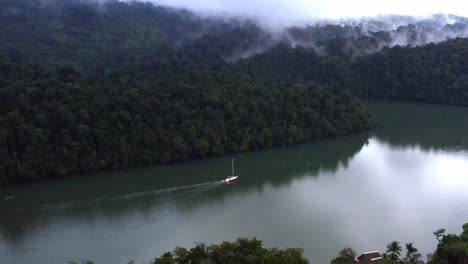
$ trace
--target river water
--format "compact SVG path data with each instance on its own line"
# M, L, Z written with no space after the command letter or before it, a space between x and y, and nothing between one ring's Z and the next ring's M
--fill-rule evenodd
M468 108L438 105L386 102L368 102L369 106L379 122L375 130L361 134L306 143L283 148L183 162L174 164L79 176L3 188L4 193L15 198L0 201L0 263L66 263L71 260L93 259L96 263L126 263L132 259L142 263L178 246L191 247L198 241L212 243L244 237L258 237L269 247L299 247L304 249L306 257L314 264L328 263L342 247L350 246L359 251L384 250L387 243L395 239L403 243L413 242L424 256L435 248L436 242L432 232L439 228L446 228L449 233L460 233L462 224L468 221ZM241 179L233 185L219 182L231 173L231 157L235 158L236 172Z

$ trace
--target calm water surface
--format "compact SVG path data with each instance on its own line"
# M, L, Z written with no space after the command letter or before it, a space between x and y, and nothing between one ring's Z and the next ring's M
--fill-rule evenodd
M379 127L372 132L340 138L307 143L284 148L234 155L241 181L230 185L220 183L230 172L230 156L185 162L169 165L82 176L11 187L2 190L4 194L13 195L14 199L0 201L0 263L66 263L70 260L90 259L100 263L125 263L129 260L147 261L178 245L188 247L199 241L211 243L243 237L261 238L268 247L303 247L306 255L313 264L328 263L342 247L351 246L359 251L384 250L387 243L395 239L403 243L412 242L425 254L435 248L436 242L431 232L442 227L453 233L460 233L462 224L468 221L468 108L423 104L371 102L369 106L379 121Z

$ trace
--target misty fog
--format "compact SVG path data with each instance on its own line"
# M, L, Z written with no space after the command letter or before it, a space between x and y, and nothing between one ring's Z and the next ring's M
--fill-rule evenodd
M173 45L180 48L194 40L210 34L222 32L230 34L229 30L238 30L237 34L246 36L224 59L231 62L264 52L282 42L294 47L300 46L314 49L317 54L334 55L328 48L336 38L342 43L341 52L353 57L375 52L385 47L402 46L416 46L444 41L448 39L468 36L468 4L451 0L443 2L429 1L365 1L311 1L301 0L279 1L255 0L248 1L208 0L195 1L183 0L156 0L144 1L120 0L127 3L146 3L147 8L153 5L167 7L176 13L182 10L189 10L183 15L190 14L185 20L190 23L197 19L201 26L196 29L175 29L183 32ZM90 9L98 9L105 12L105 0L73 0L82 3L89 3ZM35 2L50 6L64 4L57 0L40 0ZM10 13L12 16L19 12L17 8L4 9L0 14ZM120 2L117 0L109 0L113 2Z
M468 2L453 0L444 1L422 0L412 1L396 0L392 1L378 0L371 1L365 0L346 1L336 0L323 1L317 0L277 0L273 1L267 0L202 0L198 1L186 0L152 0L152 2L171 6L182 7L204 12L219 13L238 15L258 16L260 18L275 21L291 22L292 21L301 21L319 18L324 19L358 18L363 17L372 17L385 14L419 16L427 16L438 13L444 13L464 16L468 16Z
M396 45L405 46L415 46L444 41L448 39L468 36L468 2L456 1L385 1L366 1L360 0L354 1L282 0L275 1L263 0L238 1L226 0L204 0L200 1L182 0L150 0L153 4L187 9L203 17L228 21L237 20L247 20L252 21L266 32L267 39L252 45L247 49L243 48L226 58L229 62L241 58L245 58L265 51L280 42L287 43L293 46L313 47L319 54L327 54L320 45L321 39L316 39L313 33L306 39L299 39L291 33L291 28L300 28L308 34L316 28L326 25L341 25L342 31L338 37L347 39L346 48L355 56L375 52L386 46L391 47ZM349 38L354 38L372 37L377 40L367 48L357 47ZM383 31L388 32L384 38L375 37Z

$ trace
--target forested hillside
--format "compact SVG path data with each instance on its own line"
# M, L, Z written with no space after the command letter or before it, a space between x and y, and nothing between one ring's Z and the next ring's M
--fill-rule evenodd
M421 47L409 48L394 47L375 54L360 58L352 64L352 69L357 79L353 89L357 94L371 98L380 98L438 103L444 103L468 106L468 38L451 40L437 44L429 44Z
M238 72L244 72L257 78L276 80L285 80L303 82L314 81L350 90L360 97L390 99L463 105L468 105L468 65L466 59L468 55L468 38L460 38L436 44L430 44L418 47L400 47L386 48L379 52L350 60L342 57L332 56L319 56L312 50L300 47L294 48L287 45L280 45L266 52L238 62L233 68Z
M451 37L464 36L468 23L465 18L452 16L453 24L447 24L440 16L428 21L416 21L393 28L388 24L372 21L361 23L291 27L277 33L259 26L255 21L242 18L200 17L191 12L138 2L71 0L6 0L0 2L0 132L0 183L9 183L107 169L114 169L280 146L312 139L348 134L370 128L373 122L366 108L353 97L379 98L468 105L468 70L466 66L468 39L460 38L440 43L414 47L432 41L440 41L442 36ZM429 38L434 31L439 39Z
M367 129L372 126L372 119L366 108L348 93L315 84L303 85L285 82L264 82L236 74L219 72L197 71L171 79L134 81L124 76L102 79L85 77L70 68L62 68L53 71L33 66L27 67L0 63L0 128L0 183L21 182L35 179L140 165L171 162L171 161L281 146L313 139L343 135Z
M102 2L69 0L65 1L6 0L1 2L0 23L5 26L0 27L0 54L13 63L28 64L32 63L47 66L71 66L85 74L99 76L105 74L127 75L131 78L143 79L174 78L182 73L186 74L194 70L233 71L247 74L252 78L276 81L293 81L301 83L312 81L349 90L362 97L406 100L467 105L467 82L468 68L466 64L468 40L464 38L434 44L422 45L434 41L441 41L447 38L468 36L468 18L438 15L426 20L418 20L407 17L388 18L404 22L393 24L387 21L350 21L344 24L322 24L292 27L274 31L260 27L255 21L242 18L200 17L186 10L173 9L140 2L123 2L112 0Z
M16 63L34 63L48 66L61 65L71 66L82 72L90 74L100 74L152 64L159 65L172 65L174 61L218 69L221 63L232 62L259 54L282 45L301 48L325 57L338 57L345 61L364 55L377 52L386 47L401 46L412 47L429 43L444 41L449 38L468 37L468 19L463 17L438 15L423 20L402 16L392 16L385 18L356 21L332 21L328 24L324 23L278 28L262 26L262 22L245 18L206 16L202 17L187 10L158 6L149 2L109 0L105 1L89 0L2 0L0 4L0 50L0 54Z
M14 62L27 64L34 63L48 66L61 65L72 66L87 73L98 74L113 70L120 69L124 70L128 67L151 62L158 62L158 58L165 58L179 48L194 41L207 32L215 32L229 30L232 26L217 20L203 19L187 11L156 6L152 4L134 1L126 3L114 0L100 2L96 1L58 0L5 0L0 2L0 23L4 26L0 27L0 53Z

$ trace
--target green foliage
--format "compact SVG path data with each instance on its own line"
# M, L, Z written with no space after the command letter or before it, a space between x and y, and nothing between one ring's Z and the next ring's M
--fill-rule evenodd
M363 96L375 98L383 98L436 103L456 104L468 106L468 67L466 67L466 59L468 55L468 39L456 39L436 44L429 44L421 47L409 48L403 48L398 46L367 56L358 59L352 64L359 84L354 90Z
M133 79L155 79L178 78L181 72L190 72L194 69L234 71L273 83L278 81L317 82L325 86L333 86L352 91L355 95L363 97L464 105L468 105L468 72L465 61L468 56L468 39L455 39L437 44L430 44L420 47L383 47L392 43L392 34L405 36L411 46L418 43L418 34L426 30L426 34L438 34L430 29L413 25L399 27L396 31L368 32L364 26L321 25L287 28L287 34L296 43L305 43L305 47L279 43L274 36L252 22L233 19L230 23L212 18L203 19L185 10L176 10L137 1L126 2L113 0L97 3L90 0L50 1L45 5L42 1L20 0L7 0L0 3L0 24L6 25L0 28L0 55L16 63L28 64L33 63L48 66L71 66L87 74L98 75L119 73ZM443 32L462 32L468 27L465 22L445 26Z
M220 244L211 245L207 247L203 244L199 244L190 249L181 248L177 248L172 252L168 252L153 260L153 264L186 264L190 263L195 264L203 263L218 264L223 264L227 263L234 264L255 264L259 263L272 264L280 264L284 263L297 264L305 264L309 262L303 256L303 252L301 249L289 248L284 250L275 248L264 248L261 241L256 239L239 239L234 242L223 242Z
M232 264L255 264L259 263L270 264L303 264L310 263L304 258L302 249L294 248L281 249L273 248L263 248L262 241L255 239L249 239L241 238L234 242L224 242L207 246L201 242L190 249L178 247L172 252L167 252L152 261L153 264L223 264L227 263ZM463 232L459 235L443 235L442 239L428 264L468 264L468 223L463 224ZM377 263L384 264L423 264L421 255L412 243L405 244L406 254L404 258L400 259L402 248L398 241L393 241L387 245L387 254L383 254L382 259ZM352 249L348 247L343 249L339 252L337 257L331 260L331 264L349 264L356 263L356 252ZM83 260L83 264L92 264L93 262ZM75 264L77 262L69 262Z
M468 49L468 39L460 39L414 48L396 47L354 60L341 41L352 38L354 47L372 49L378 41L389 42L386 33L375 34L368 40L358 28L335 26L292 28L287 30L296 39L306 41L316 39L320 49L327 50L328 56L318 56L313 48L294 47L284 44L272 45L271 37L252 22L230 24L211 19L202 19L184 10L173 10L148 3L109 1L99 4L92 1L46 1L8 0L1 3L0 23L0 35L6 38L0 45L0 70L0 184L26 181L72 174L153 164L281 146L331 136L338 136L368 129L373 125L368 111L351 94L370 97L468 105L468 78L465 60ZM264 53L232 63L226 63L256 44L267 49ZM43 66L20 66L5 62L7 60L23 64L38 63Z
M433 234L437 237L436 238L439 243L441 242L441 238L446 234L444 234L446 230L444 229L440 229L436 230Z
M445 235L445 234L436 231L435 233L439 234L439 236L436 235L439 241L437 249L434 253L430 262L427 263L432 264L468 264L468 223L463 224L463 230L460 235L450 234Z
M15 62L22 63L38 63L49 66L60 65L69 65L88 73L100 74L117 70L125 70L129 67L148 63L152 58L158 63L169 53L174 53L178 43L192 43L196 35L206 31L216 32L223 28L221 23L215 23L200 18L186 11L169 9L138 1L131 1L127 2L114 0L105 1L83 0L78 1L74 0L64 1L58 0L42 1L20 0L5 0L0 2L0 23L7 26L0 27L0 35L3 39L0 43L0 53Z
M114 75L101 78L92 78L83 76L71 68L62 68L52 71L33 66L24 67L0 62L0 73L2 77L0 87L0 183L19 182L78 173L170 162L187 159L282 146L319 138L349 134L367 129L372 126L372 118L364 106L348 93L335 90L315 84L301 85L287 82L267 83L244 76L227 72L194 71L179 74L177 79L168 78L153 80L149 77L141 80L128 80L125 75Z
M386 253L390 254L388 255L390 259L391 260L395 263L398 262L399 258L399 257L401 254L402 249L399 242L395 241L393 241L387 245L387 248Z
M313 81L350 90L356 95L368 98L374 98L463 105L468 106L468 68L465 61L468 56L468 38L451 40L436 44L430 44L420 47L399 47L387 48L377 53L359 57L353 60L346 57L319 56L312 50L301 47L293 48L287 45L281 45L271 49L266 52L238 62L232 67L239 72L244 72L252 76L272 80L286 80L302 82Z
M352 264L356 263L356 262L355 258L357 257L356 254L356 252L351 248L348 247L341 250L336 258L331 261L331 264Z
M439 243L435 252L428 255L428 260L427 264L468 264L468 223L463 224L463 232L459 235L450 234L445 235L445 229L440 229L434 232ZM405 244L406 253L404 258L400 259L402 248L399 242L393 241L388 244L386 252L377 263L384 264L424 264L422 256L414 246L413 243L409 243ZM357 263L353 260L356 255L354 251L350 248L346 248L341 250L336 258L331 261L331 264L340 264Z
M423 263L422 259L422 255L419 253L418 252L417 247L416 249L413 245L413 243L407 243L406 245L405 243L406 253L405 258L403 259L405 263L418 264Z

